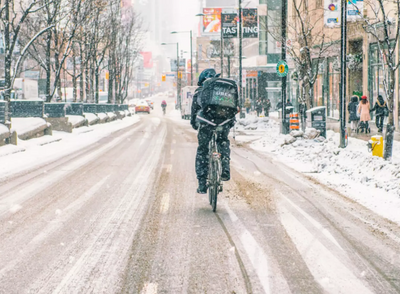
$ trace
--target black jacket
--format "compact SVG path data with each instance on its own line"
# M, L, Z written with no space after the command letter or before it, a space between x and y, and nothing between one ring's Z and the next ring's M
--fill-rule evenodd
M357 114L358 107L359 103L353 101L348 104L349 118L350 121L356 121L360 120L360 119Z
M370 110L371 112L376 111L376 116L384 116L385 114L385 109L388 109L387 104L386 105L385 101L380 101L378 100L375 104L373 108Z

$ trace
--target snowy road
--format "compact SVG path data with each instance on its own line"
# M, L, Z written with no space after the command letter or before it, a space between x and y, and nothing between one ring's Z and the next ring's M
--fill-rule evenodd
M143 116L139 123L108 136L74 156L70 155L57 162L11 179L0 184L0 293L280 293L400 293L400 230L398 226L383 219L372 212L279 163L242 146L234 146L232 152L232 180L224 186L224 192L220 197L217 214L212 213L206 196L195 194L196 184L194 165L196 135L187 122L179 120L172 115L163 117L156 111L149 116Z

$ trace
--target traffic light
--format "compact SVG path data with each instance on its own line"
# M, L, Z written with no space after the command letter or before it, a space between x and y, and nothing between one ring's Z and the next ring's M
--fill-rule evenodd
M166 75L162 75L162 82L165 82L166 80Z
M178 79L182 79L182 72L179 71L178 74Z

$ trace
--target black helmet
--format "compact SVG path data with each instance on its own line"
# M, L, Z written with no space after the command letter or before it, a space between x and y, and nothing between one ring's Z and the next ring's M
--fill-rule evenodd
M202 86L202 85L206 79L210 78L215 77L216 73L216 71L212 68L208 68L210 69L205 69L200 75L198 81L198 86Z

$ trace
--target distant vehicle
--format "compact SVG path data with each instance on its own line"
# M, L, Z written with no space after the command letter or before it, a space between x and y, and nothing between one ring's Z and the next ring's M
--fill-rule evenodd
M187 86L183 88L182 87L181 94L182 99L181 104L181 115L182 119L190 119L191 114L191 110L193 99L193 97L195 93L195 90L199 87L195 86Z
M128 102L128 106L133 108L137 105L140 100L141 99L135 98L134 99L130 99Z
M22 99L26 100L39 99L38 88L38 84L37 80L33 80L25 78L16 78L14 82L13 89L11 92L11 99ZM0 89L4 91L4 88L5 82L4 79L0 80ZM4 94L1 94L2 98L3 99Z
M137 113L141 112L145 112L149 114L150 114L150 107L146 101L146 100L141 99L143 100L140 100L135 107L135 112Z
M174 97L174 93L171 91L169 91L168 94L169 97Z
M154 109L154 104L151 98L146 98L145 100L151 108L152 109Z

